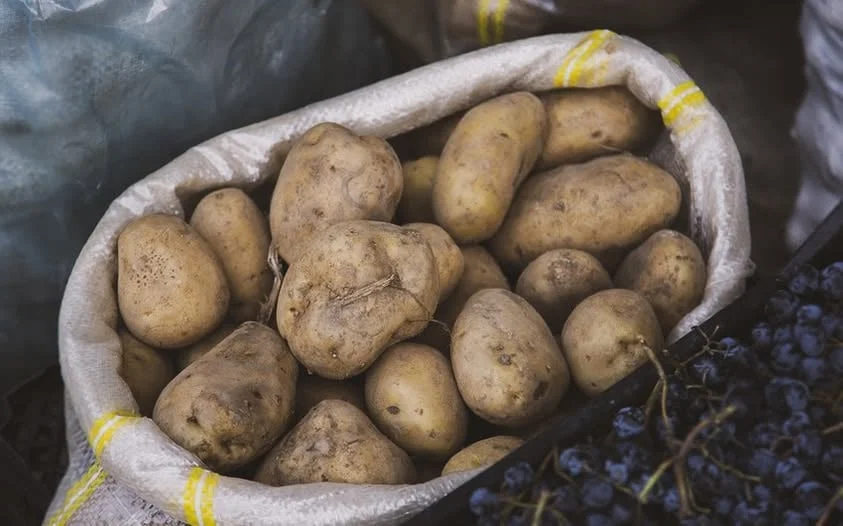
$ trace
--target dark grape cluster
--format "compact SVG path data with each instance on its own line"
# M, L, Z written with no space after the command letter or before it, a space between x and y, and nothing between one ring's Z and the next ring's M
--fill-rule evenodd
M538 467L523 462L509 467L499 488L477 488L470 497L469 507L480 525L675 525L686 526L843 525L843 261L820 270L808 265L800 268L772 295L765 307L764 316L743 338L727 337L710 341L699 353L682 363L660 364L660 379L646 405L619 409L613 418L611 431L602 439L557 449ZM672 365L670 375L662 371L664 365Z

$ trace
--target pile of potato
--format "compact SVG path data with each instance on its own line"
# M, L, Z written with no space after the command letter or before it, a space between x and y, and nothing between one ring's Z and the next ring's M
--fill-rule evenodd
M122 318L123 376L139 406L174 441L216 471L276 485L328 482L383 484L411 483L496 462L554 416L605 390L648 359L648 348L659 352L670 329L701 301L706 283L705 260L693 241L671 228L683 202L680 187L669 173L631 152L645 152L659 131L658 117L622 87L506 94L390 142L326 122L311 128L293 145L281 168L265 214L258 196L227 187L204 195L186 221L174 215L149 215L132 221L118 237L118 303Z

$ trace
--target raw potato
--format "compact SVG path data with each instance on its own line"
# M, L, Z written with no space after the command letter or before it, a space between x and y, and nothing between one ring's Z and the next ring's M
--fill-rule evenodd
M169 358L164 356L161 352L139 341L127 331L121 329L118 333L121 342L122 352L122 360L120 374L129 387L139 407L140 413L145 416L151 416L156 401L161 392L174 377L173 366Z
M236 325L225 323L212 333L200 341L186 348L179 351L176 357L176 364L179 372L209 352L219 343L234 331L238 327Z
M705 261L699 249L692 240L678 232L670 230L663 230L654 234L627 256L619 268L615 280L617 286L638 292L651 304L665 334L674 328L680 320L701 302L706 284L706 270Z
M522 445L525 441L519 437L509 436L495 436L471 444L457 453L447 462L442 471L443 476L453 473L468 471L494 464Z
M440 159L433 187L433 208L437 222L460 244L478 243L491 238L502 224L518 187L526 177L540 154L547 133L547 118L541 101L531 93L518 92L500 96L480 104L467 112L449 138Z
M266 261L270 245L270 235L267 221L256 205L245 192L236 188L226 188L209 193L198 203L189 223L210 245L220 260L228 280L231 293L230 316L237 323L256 320L261 304L271 289L273 277Z
M432 190L439 159L437 156L426 156L403 164L403 192L396 211L396 218L399 223L409 223L416 222L431 223L435 222L432 206Z
M447 141L466 112L458 112L434 122L426 126L418 128L400 136L399 137L409 143L410 148L416 157L431 156L440 156L447 142Z
M401 165L396 154L386 141L372 136L359 136L338 124L324 123L313 127L300 138L291 149L280 172L272 197L269 219L273 241L281 257L292 264L304 251L314 237L331 225L349 220L364 219L391 222L402 193L403 181Z
M444 461L461 447L466 437L468 414L457 387L448 359L434 348L425 345L410 343L399 343L385 351L366 374L365 393L368 413L380 430L395 443L410 454Z
M220 325L229 309L230 290L221 263L207 242L191 227L176 215L153 214L133 220L120 234L117 241L118 275L117 295L120 313L127 327L136 338L155 348L172 349L188 346L200 340Z
M658 356L663 346L663 335L655 314L646 299L636 292L623 289L609 289L595 294L581 302L570 315L563 329L561 338L563 350L575 382L582 392L589 396L595 396L601 393L629 374L648 360L647 346Z
M433 253L439 275L440 293L439 302L446 298L452 293L463 274L464 268L464 258L460 249L446 231L437 225L426 223L411 223L403 226L417 231L425 237Z
M314 407L324 400L341 400L349 403L360 409L365 411L366 407L363 386L353 381L341 381L324 379L316 375L302 373L299 378L296 395L295 416L296 421L300 420Z
M511 428L528 425L550 415L559 404L570 384L570 372L556 340L542 318L524 299L505 289L485 289L473 295L457 319L452 332L451 355L455 378L464 401L475 414L494 424Z
M371 221L350 221L331 226L314 239L309 249L290 266L281 287L277 307L277 324L281 333L287 340L294 355L308 370L328 379L345 379L365 371L388 346L416 335L423 330L435 311L440 292L437 269L433 254L423 235L416 231L386 223Z
M255 481L275 486L321 482L364 484L403 484L415 482L416 477L414 465L406 453L378 431L363 411L346 402L339 400L325 400L313 408L265 458L255 477Z
M154 409L153 418L156 424L175 442L194 454L210 468L221 473L230 472L265 453L285 431L292 421L298 365L282 339L274 330L255 322L246 322L220 343L214 349L181 372L162 392Z
M596 258L583 251L571 249L557 249L544 253L529 264L519 277L514 291L530 303L543 318L554 335L558 335L562 328L566 319L576 305L585 298L598 291L612 288L612 282L609 275Z
M566 89L545 93L541 97L548 114L549 132L538 165L540 169L548 169L564 164L580 163L599 156L626 151L636 151L652 140L658 128L658 113L647 108L625 87L611 86L602 88L580 89Z
M502 227L490 243L489 249L504 268L519 271L543 253L558 248L573 248L588 252L598 258L607 270L612 271L624 253L653 233L670 225L678 213L682 198L679 186L671 175L654 164L630 155L625 154L595 159L584 164L564 166L529 178L519 192Z

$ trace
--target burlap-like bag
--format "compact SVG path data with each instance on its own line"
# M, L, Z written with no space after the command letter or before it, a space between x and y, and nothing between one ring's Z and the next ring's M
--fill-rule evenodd
M690 232L707 256L709 276L703 303L680 322L672 337L683 334L740 295L752 266L746 197L739 155L725 122L690 79L675 63L636 41L605 31L540 37L464 54L243 129L231 131L197 146L127 190L112 205L90 237L75 266L66 289L60 317L60 358L67 389L71 465L45 520L51 524L173 524L167 515L201 526L339 524L393 524L407 518L464 481L471 473L457 474L414 486L360 486L337 484L315 484L277 488L211 473L191 454L171 442L150 419L138 417L136 405L126 384L117 375L122 350L115 330L117 325L115 242L119 232L131 219L154 212L183 214L181 199L222 186L254 187L278 171L279 159L305 130L322 121L335 121L360 133L390 137L427 124L496 95L513 90L539 91L571 86L625 85L649 107L660 109L669 131L652 157L675 174L685 188Z

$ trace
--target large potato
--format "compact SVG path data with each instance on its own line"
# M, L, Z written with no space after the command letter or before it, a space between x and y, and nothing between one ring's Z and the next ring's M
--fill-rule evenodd
M464 258L460 249L446 231L437 225L428 223L410 223L403 226L417 231L425 237L432 251L439 275L440 293L440 302L451 294L462 276L464 269Z
M381 431L396 444L412 455L444 460L458 450L464 442L467 431L467 411L456 385L451 367L447 358L434 348L415 343L399 343L385 351L366 374L365 393L368 413Z
M507 436L494 436L474 443L461 450L448 460L442 471L443 476L452 473L468 471L494 464L522 445L525 441L519 437Z
M403 192L396 211L396 218L399 223L410 223L414 222L431 223L435 222L432 206L432 191L434 178L437 170L439 158L435 156L426 156L403 164Z
M244 465L266 452L284 432L292 421L298 365L280 336L273 330L256 322L246 322L208 353L182 371L162 392L154 409L153 418L157 425L175 442L194 454L213 470L226 473Z
M121 329L118 333L122 348L122 359L120 371L120 375L129 387L139 407L140 413L145 416L151 416L156 401L161 392L174 377L174 371L172 363L169 357L138 340L127 331Z
M596 258L583 251L571 249L556 249L543 254L530 263L519 277L515 287L515 292L529 302L543 318L554 335L558 335L571 311L580 301L598 291L612 288L612 282L607 272Z
M616 273L615 282L618 287L633 290L641 294L651 305L665 333L669 332L681 319L701 302L706 284L706 271L705 262L699 249L692 240L678 232L670 230L662 230L649 237L646 241L627 256Z
M219 343L223 340L235 330L237 329L237 325L226 323L198 342L192 345L178 351L176 358L176 364L179 372L209 352Z
M546 169L563 164L580 163L602 155L638 150L652 140L658 128L658 113L647 108L625 87L612 86L600 88L559 90L543 94L541 98L548 113L549 130L539 163L539 168Z
M489 248L504 268L519 271L544 252L559 248L571 248L587 251L596 257L611 271L626 251L645 240L651 234L670 225L678 213L682 198L679 186L671 175L654 164L630 155L624 154L596 159L582 164L565 166L528 178L514 201L506 221L490 243Z
M589 396L595 396L609 388L648 360L646 346L658 354L663 346L663 334L653 309L641 295L633 291L622 289L609 289L595 294L587 298L574 309L564 326L561 337L562 347L574 380L582 392Z
M178 216L154 214L139 218L128 224L118 237L117 245L118 273L117 295L120 313L127 327L136 338L153 347L165 349L173 349L190 345L200 340L220 325L227 313L230 296L229 286L220 261L206 241L191 227Z
M424 237L417 231L386 223L370 221L350 221L331 226L314 239L307 251L290 266L281 287L277 307L277 324L295 356L308 370L329 379L345 379L365 371L387 347L421 332L433 316L440 292L437 269L432 251Z
M209 193L198 204L191 217L190 224L210 245L220 260L229 283L231 295L230 316L237 323L257 319L261 303L269 293L273 282L273 276L266 262L270 243L270 236L267 220L246 193L236 188L226 188Z
M475 414L494 424L507 427L516 427L528 425L549 415L558 405L569 386L570 376L566 362L553 335L541 317L524 299L504 289L485 289L473 295L457 318L452 332L451 357L457 385L464 401Z
M342 381L325 379L305 372L299 378L296 395L295 414L296 421L300 420L314 407L324 400L341 400L349 403L362 410L366 410L365 398L362 383L348 380Z
M315 235L336 223L358 219L391 221L402 193L403 179L400 160L386 141L372 136L359 136L338 124L324 123L313 127L296 142L287 156L279 175L272 197L269 219L273 241L281 257L289 263L295 261Z
M539 155L546 136L547 120L543 105L537 97L527 92L518 92L500 96L480 104L468 111L450 136L442 153L433 186L433 208L437 222L460 244L476 243L490 239L501 225L518 187L527 176Z
M255 477L255 481L275 486L321 482L364 484L402 484L415 482L416 477L415 468L408 455L377 430L375 426L361 410L346 402L339 400L325 400L316 405L265 458Z

